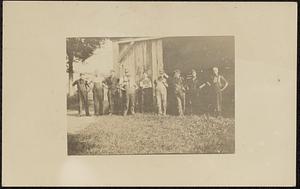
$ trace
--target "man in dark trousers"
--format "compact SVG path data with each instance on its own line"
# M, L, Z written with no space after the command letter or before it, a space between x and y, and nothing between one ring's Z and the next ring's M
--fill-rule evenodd
M144 72L143 77L140 82L141 94L141 103L140 105L142 114L145 110L145 112L150 112L152 105L152 82L150 78L149 78L147 73L145 73Z
M123 78L122 88L125 92L125 97L124 95L125 100L124 105L124 109L123 116L126 116L128 112L129 108L130 110L130 112L133 116L135 113L135 93L138 87L137 86L133 78L131 77L129 72L127 71L126 70L124 80Z
M105 79L104 83L107 85L108 89L108 93L107 93L109 105L109 115L116 113L115 111L115 107L118 101L119 96L118 94L119 80L120 79L115 76L115 71L113 70L111 70L111 75L107 78Z
M101 75L97 72L95 72L95 76L93 82L93 92L94 110L94 114L97 115L103 115L103 108L104 92L103 85L104 79L102 75Z
M78 96L79 106L79 114L81 117L82 110L83 105L85 110L86 116L90 116L89 112L88 97L89 86L88 81L84 79L84 74L82 73L80 73L80 78L77 80L73 82L73 86L77 85Z
M193 114L198 113L199 97L199 90L198 90L200 86L200 82L198 78L197 79L197 74L195 70L193 69L192 68L191 74L187 79L187 106L189 111L188 112L189 114Z

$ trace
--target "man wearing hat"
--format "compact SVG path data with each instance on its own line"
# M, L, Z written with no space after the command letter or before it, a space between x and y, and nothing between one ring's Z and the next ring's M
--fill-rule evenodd
M183 79L180 74L180 69L179 71L178 69L174 71L173 86L174 84L174 93L176 98L177 106L177 111L178 115L183 116L185 111L185 90L184 83Z
M168 77L168 75L162 70L160 70L159 73L159 75L156 81L155 82L155 90L157 105L157 110L159 115L166 115L167 103L167 89L168 85L166 80Z
M124 98L124 109L123 116L126 116L128 112L128 111L130 107L130 112L133 116L135 113L135 92L138 87L137 86L134 80L130 75L129 71L127 69L125 72L125 76L123 80L122 86L122 90L126 91L125 92Z
M118 96L119 98L118 91L119 80L115 75L115 71L113 70L111 70L111 75L109 77L105 79L104 84L106 84L108 88L108 92L107 94L109 105L109 115L113 115L111 114L115 113L115 107L118 101Z
M84 79L84 74L82 73L80 73L80 78L77 80L73 82L73 86L77 86L78 97L79 105L79 115L82 116L82 111L83 105L85 110L86 116L90 116L89 112L88 97L89 86L88 81Z

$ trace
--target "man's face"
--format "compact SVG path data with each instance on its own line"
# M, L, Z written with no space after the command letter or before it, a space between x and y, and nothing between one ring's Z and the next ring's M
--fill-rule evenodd
M215 75L218 75L218 68L214 67L216 68L213 68L213 71Z
M192 74L193 77L196 77L197 75L195 71L193 71Z
M147 73L144 73L144 78L147 78L148 77Z
M84 79L84 75L82 74L80 74L80 79Z
M180 73L178 72L176 72L175 75L176 78L179 78L180 77Z

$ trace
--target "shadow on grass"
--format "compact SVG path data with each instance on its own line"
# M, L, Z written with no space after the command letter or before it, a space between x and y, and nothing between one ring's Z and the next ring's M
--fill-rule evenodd
M67 137L68 155L87 155L87 152L94 147L94 145L90 143L86 142L80 140L81 138L80 134L72 134L68 133Z

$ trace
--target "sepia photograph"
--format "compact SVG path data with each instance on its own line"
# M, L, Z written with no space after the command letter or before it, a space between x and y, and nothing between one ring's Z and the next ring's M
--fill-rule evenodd
M235 150L235 103L234 99L235 89L235 70L234 36L177 36L173 37L74 37L66 38L67 124L67 139L68 155L88 155L181 154L233 154Z
M50 187L157 186L247 187L256 186L295 186L298 182L296 173L297 97L297 3L289 2L186 2L84 1L4 1L3 6L3 41L2 140L2 185L7 187L34 186Z

